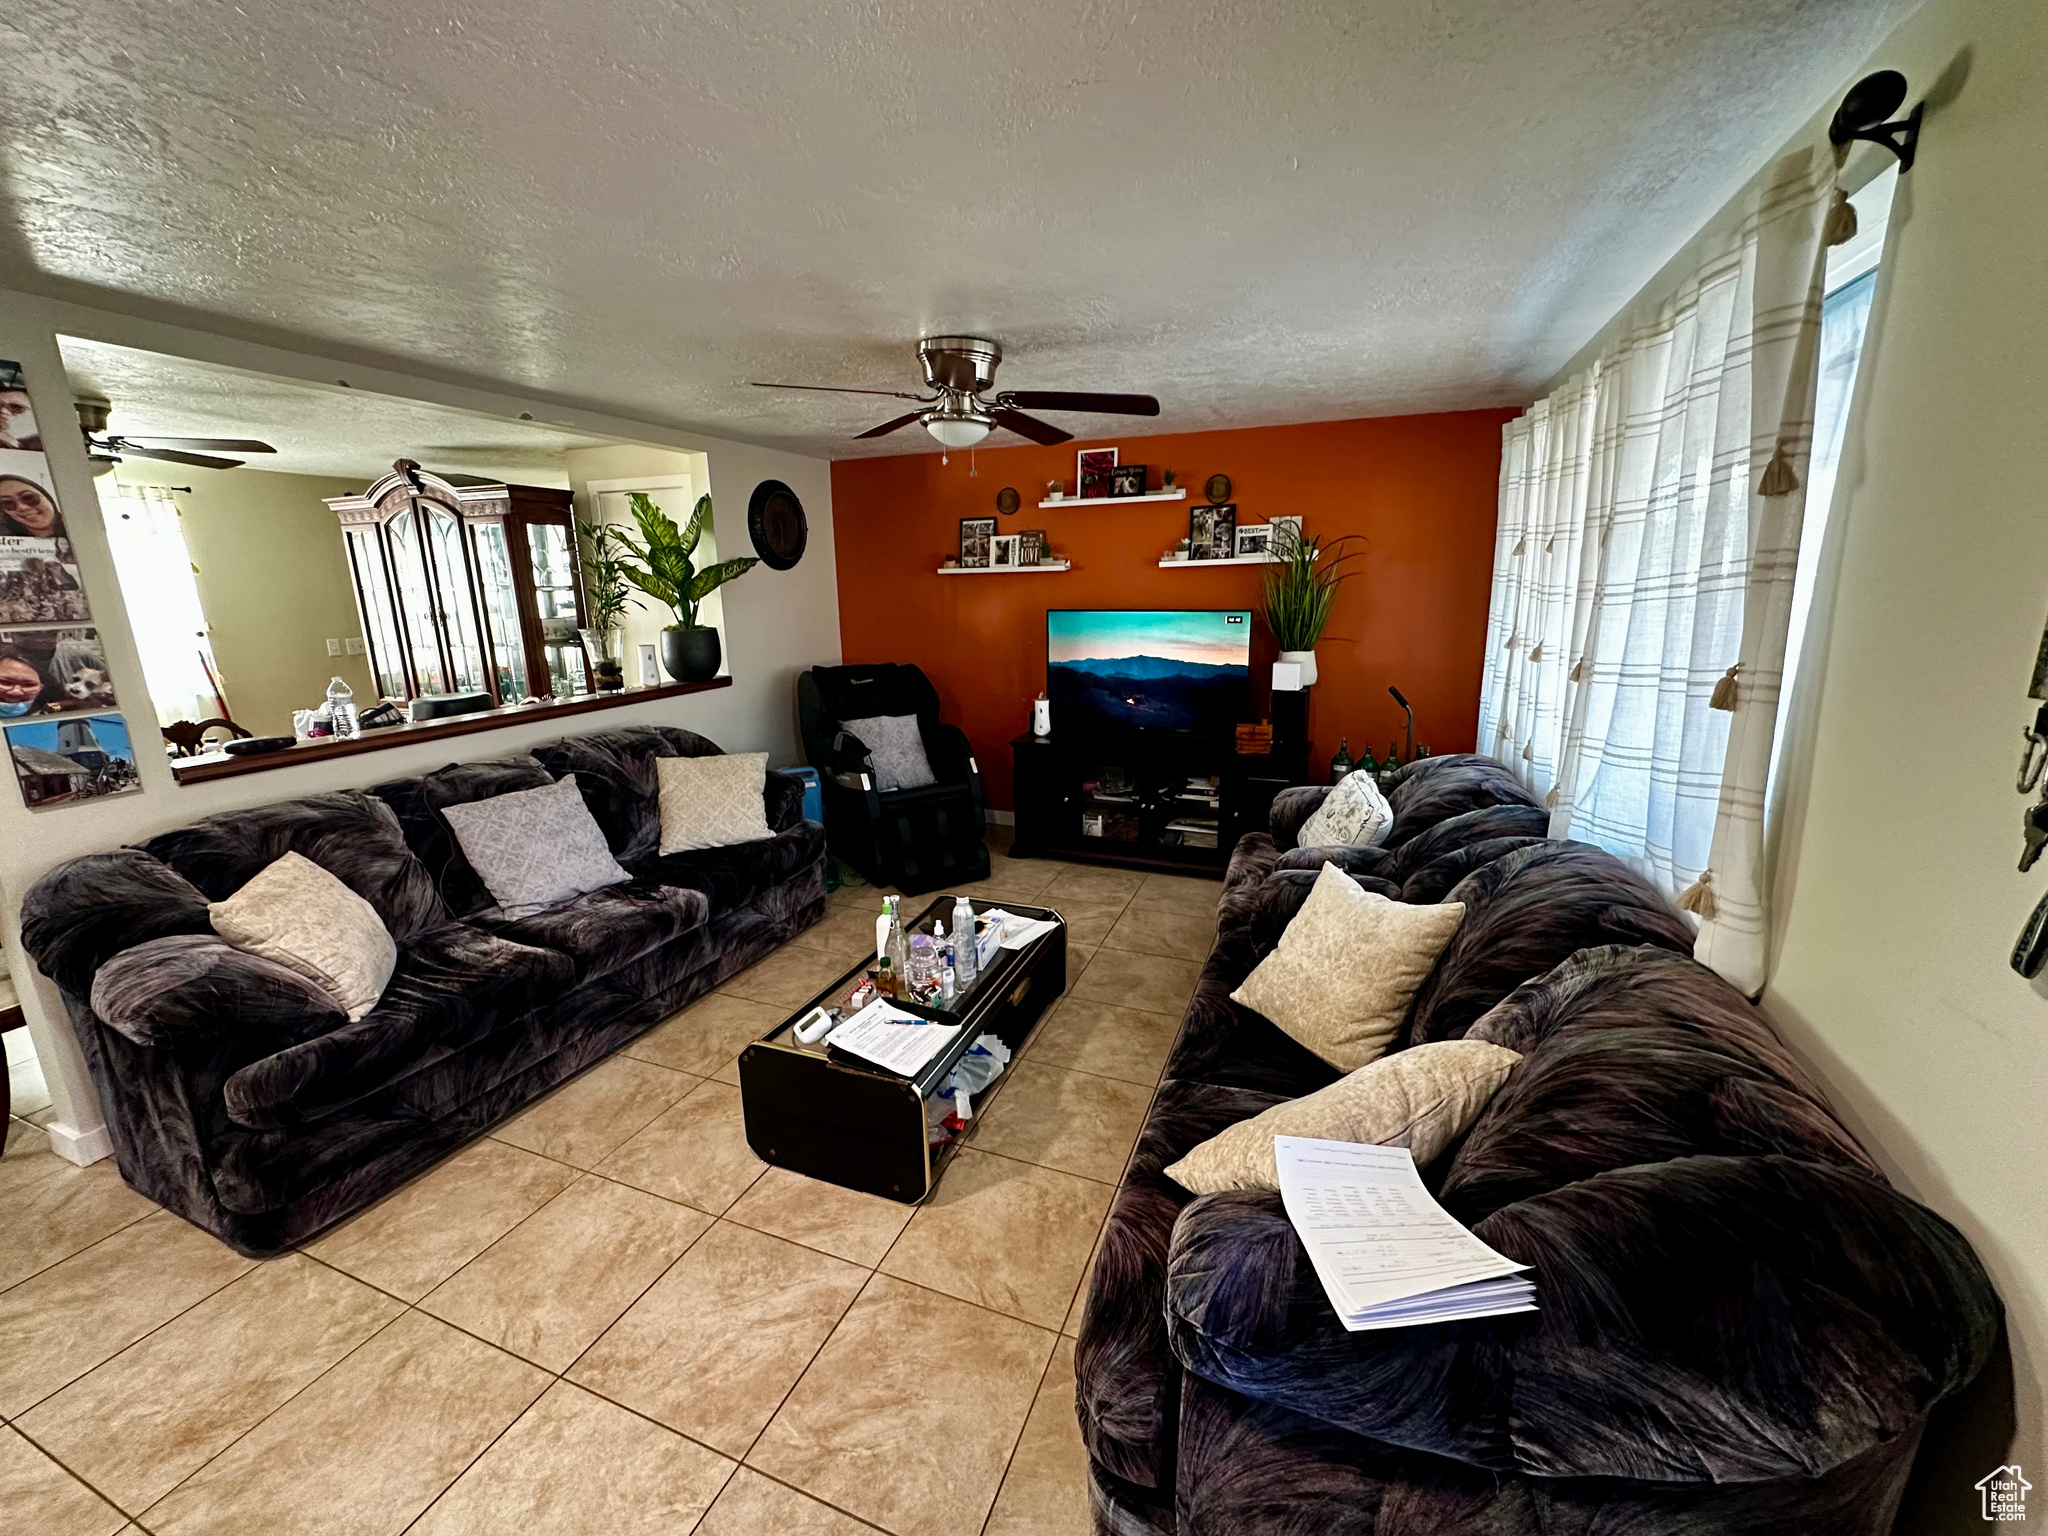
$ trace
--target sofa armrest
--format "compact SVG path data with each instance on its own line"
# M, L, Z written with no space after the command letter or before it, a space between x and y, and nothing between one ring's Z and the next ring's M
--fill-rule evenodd
M771 770L767 773L764 790L764 811L770 830L777 833L791 830L803 819L802 806L805 785L803 780L792 775Z
M205 896L165 863L138 849L124 848L74 859L46 873L25 892L21 912L21 944L45 974L79 999L88 996L99 968L129 947L169 935L212 934Z
M1271 802L1269 824L1274 843L1283 851L1296 848L1300 828L1316 810L1320 808L1331 787L1326 785L1291 786L1280 791Z
M216 935L171 935L124 949L98 970L89 989L92 1011L99 1020L138 1045L178 1050L207 1041L230 1029L271 1039L275 1051L325 1033L346 1021L346 1011L313 981L275 962L232 947Z
M1291 849L1280 856L1276 868L1317 872L1326 864L1336 864L1344 873L1362 881L1369 877L1384 879L1398 889L1398 883L1394 878L1394 858L1384 850L1375 846L1329 845Z

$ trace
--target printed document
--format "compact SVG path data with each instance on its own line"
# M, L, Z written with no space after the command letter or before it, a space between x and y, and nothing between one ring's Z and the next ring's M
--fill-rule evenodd
M1441 1208L1428 1193L1407 1149L1276 1135L1275 1148L1284 1207L1344 1327L1356 1331L1536 1310L1533 1284L1523 1276L1528 1268L1494 1251Z
M936 1025L898 1009L880 997L842 1022L824 1042L907 1077L913 1077L959 1033L960 1025Z

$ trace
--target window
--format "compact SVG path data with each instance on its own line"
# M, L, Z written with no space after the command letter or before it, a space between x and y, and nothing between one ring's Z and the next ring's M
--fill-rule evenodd
M184 538L175 497L167 487L114 484L102 499L103 517L131 627L159 724L229 716L208 634L192 560Z

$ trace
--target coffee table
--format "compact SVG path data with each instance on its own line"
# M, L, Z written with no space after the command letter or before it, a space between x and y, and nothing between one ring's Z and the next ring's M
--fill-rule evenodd
M1051 908L976 901L977 914L995 909L1054 922L1055 927L1016 950L1001 949L972 987L949 1004L898 1003L907 1013L962 1026L949 1044L914 1076L899 1075L821 1042L806 1044L796 1038L795 1025L819 1006L843 1006L846 996L877 960L871 953L740 1054L739 1069L746 1137L756 1155L773 1166L906 1203L918 1203L931 1193L965 1133L940 1146L930 1145L926 1104L981 1035L994 1035L1015 1055L1021 1052L1041 1015L1066 989L1066 929L1059 913ZM941 897L910 922L905 933L930 932L934 921L951 921L953 897ZM1008 1068L972 1100L977 1120L994 1101L1013 1073Z

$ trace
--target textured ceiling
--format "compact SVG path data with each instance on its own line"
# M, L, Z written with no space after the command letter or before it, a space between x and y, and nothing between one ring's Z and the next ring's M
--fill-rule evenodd
M277 448L277 454L249 456L245 461L250 470L374 479L401 457L413 458L434 472L567 488L563 451L617 441L351 389L325 387L65 336L59 346L75 393L111 402L109 431L139 438L155 435L255 437Z
M918 334L967 330L1005 341L1004 386L1155 391L1164 431L1518 402L1572 354L1879 42L1913 0L790 0L378 0L250 6L213 0L17 0L0 15L8 84L0 99L0 281L589 405L814 452L930 450L921 432L854 448L845 437L889 413L889 402L751 391L756 377L911 389ZM1140 425L1097 417L1098 434Z

